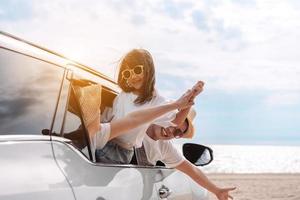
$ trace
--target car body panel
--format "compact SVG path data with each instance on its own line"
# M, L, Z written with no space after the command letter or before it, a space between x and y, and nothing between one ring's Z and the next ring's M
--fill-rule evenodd
M142 170L128 165L120 166L106 165L96 164L89 161L78 151L71 146L58 142L53 141L53 146L54 152L57 162L72 185L77 200L84 199L121 199L128 199L137 200L143 198L143 191L144 187ZM152 178L153 183L155 180L154 172L159 170L148 169L148 173L147 176ZM147 191L148 198L157 194L152 186L152 191ZM147 179L148 183L151 180ZM152 199L158 199L156 197Z
M156 183L155 186L157 191L164 186L165 186L170 190L170 194L167 199L170 200L182 200L180 199L189 200L199 199L204 200L208 200L208 197L207 190L200 189L199 185L192 180L191 179L191 178L179 171L176 171L164 179L160 182Z
M70 145L59 142L53 141L54 154L59 165L70 182L73 188L77 200L86 199L121 199L139 200L142 199L160 199L158 193L159 189L163 185L171 189L172 193L168 199L201 199L205 200L207 195L206 190L200 189L199 186L197 191L193 193L190 187L190 178L180 172L173 169L169 169L160 167L139 167L132 165L119 165L97 164L90 162L78 151Z
M1 162L0 169L1 173L0 178L0 187L1 185L0 199L20 199L24 200L41 199L74 199L72 191L65 177L54 160L50 141L29 141L29 136L27 136L26 141L9 141L3 142L3 138L1 138L0 147L0 152Z

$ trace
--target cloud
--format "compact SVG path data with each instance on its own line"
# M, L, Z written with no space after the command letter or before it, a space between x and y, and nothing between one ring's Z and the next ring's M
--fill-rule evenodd
M126 1L108 0L100 1L96 0L84 1L77 0L71 1L61 1L57 0L45 1L31 0L33 1L13 1L22 6L15 6L11 3L0 5L0 24L2 30L8 32L66 55L92 67L114 78L119 59L130 49L139 47L148 49L153 55L156 69L158 89L163 96L174 99L180 95L197 80L205 80L205 91L197 101L198 118L196 122L199 126L200 136L214 142L218 140L227 141L236 141L237 135L241 135L238 139L250 134L253 139L268 141L275 135L299 132L298 119L299 114L300 72L299 22L300 18L299 5L297 0L282 1L272 0L268 1L234 0L230 1L210 0L197 1L191 0L158 0L144 1L132 0ZM23 109L32 108L29 100L20 97L20 101L15 103L24 105ZM2 113L10 107L1 94L3 101L0 105L8 105L0 108ZM23 89L30 95L30 90ZM30 83L34 85L35 78Z
M300 90L300 80L297 78L300 73L300 69L295 65L287 67L285 62L280 63L276 61L262 60L255 61L241 58L240 60L234 62L228 58L201 58L197 59L189 56L182 55L183 59L168 60L164 63L171 63L168 67L166 64L164 68L160 69L161 73L176 76L179 78L184 79L184 77L188 77L194 80L200 79L207 80L213 88L228 91L228 92L233 91L269 91L273 92L282 91L292 91L296 92Z
M162 74L166 77L170 76L175 77L182 82L187 79L194 81L200 79L206 80L209 89L231 92L247 91L252 92L265 92L271 95L287 91L291 93L296 93L300 91L299 74L299 56L300 48L297 43L300 32L297 27L300 15L297 9L287 1L282 2L274 1L188 1L183 2L172 0L162 1L158 0L141 2L133 0L127 1L100 1L92 0L87 3L79 1L36 1L31 1L30 8L23 7L29 14L25 17L12 20L5 18L0 19L1 26L4 30L67 55L106 73L114 79L118 60L130 49L140 47L148 49L153 55L158 73ZM172 85L176 83L170 78ZM18 1L25 5L25 1ZM7 4L9 9L12 4Z
M30 3L29 3L26 1L20 0L22 1L12 0L1 0L0 11L0 17L3 21L3 19L10 21L22 20L31 18L32 16L32 11ZM17 12L16 10L17 7Z
M198 29L204 31L208 31L209 29L208 25L207 24L207 20L205 15L202 11L198 10L197 10L192 13L192 18L195 25Z
M163 0L161 4L161 6L159 6L160 10L162 14L165 14L174 19L180 19L184 18L184 15L185 11L193 7L193 4L188 2L183 2L171 0Z
M299 105L300 99L300 94L298 93L292 93L284 92L286 93L282 93L274 94L266 98L264 103L269 106L271 107L276 106L284 106L282 107L294 105Z
M133 15L131 18L131 22L136 25L138 26L145 25L146 23L146 19L143 15L139 14L135 14L137 15Z
M256 1L254 0L234 0L231 2L239 4L242 6L255 6L256 5Z
M224 22L223 20L218 20L216 23L216 27L215 27L218 33L222 36L224 40L228 40L236 38L240 38L241 36L241 32L238 28L234 27L225 27Z

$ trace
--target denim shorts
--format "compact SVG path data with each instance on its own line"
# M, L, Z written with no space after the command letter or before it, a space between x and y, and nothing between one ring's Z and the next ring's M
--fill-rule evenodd
M129 164L134 154L134 150L133 149L131 150L126 149L111 141L110 141L101 149L96 149L95 155L96 159L96 161L102 163L121 164Z

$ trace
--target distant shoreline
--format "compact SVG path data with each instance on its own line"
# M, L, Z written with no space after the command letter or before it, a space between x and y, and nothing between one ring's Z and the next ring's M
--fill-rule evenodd
M220 146L274 146L291 147L300 147L300 143L294 144L276 144L271 143L271 144L264 143L258 144L260 143L255 144L251 144L250 142L250 144L246 143L242 144L242 143L237 144L233 143L209 143L201 142L201 144L208 146L217 146L215 145Z
M230 146L228 145L237 146L285 146L296 147L300 147L300 140L298 140L298 139L292 142L291 141L287 142L283 142L279 143L275 141L264 142L262 141L254 141L246 142L238 141L234 142L230 141L227 142L227 141L220 142L207 140L199 138L195 138L191 140L189 139L183 139L179 141L176 141L176 144L181 144L181 145L185 143L196 143L205 145L209 146L212 145L223 145Z
M261 176L290 176L288 175L295 176L300 176L300 172L294 173L271 173L273 172L267 173L221 173L210 172L206 173L214 176L224 176L222 175L226 176L229 175L244 176L242 175L249 176L247 175L252 176L256 175Z

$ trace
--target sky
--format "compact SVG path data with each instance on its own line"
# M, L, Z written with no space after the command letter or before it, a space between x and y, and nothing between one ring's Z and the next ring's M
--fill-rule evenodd
M117 63L125 53L134 48L144 48L150 51L154 59L157 79L156 88L166 98L175 99L199 80L206 82L204 90L195 101L197 116L195 120L196 134L192 142L207 144L259 144L282 145L300 145L300 11L300 2L296 0L229 0L225 1L217 0L188 1L174 0L153 0L149 1L135 0L120 1L112 0L90 0L86 1L74 0L30 0L0 0L0 30L7 32L60 53L102 72L114 79L117 75Z

